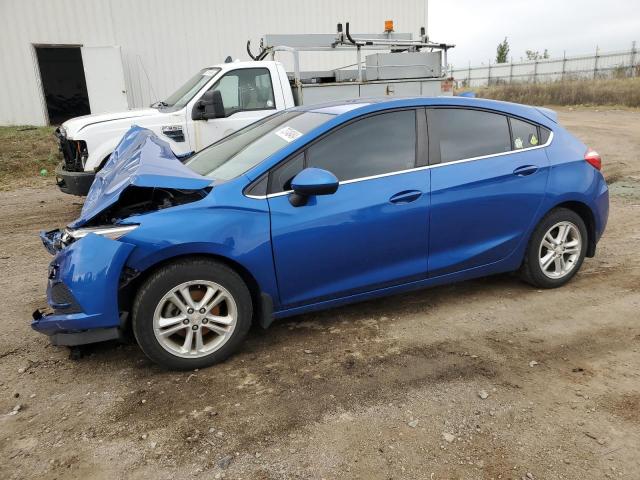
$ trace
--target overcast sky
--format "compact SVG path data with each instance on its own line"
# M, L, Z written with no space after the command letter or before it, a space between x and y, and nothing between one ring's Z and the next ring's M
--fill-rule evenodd
M640 0L537 0L533 1L517 0L429 0L429 35L431 40L456 44L456 48L450 51L449 62L458 68L466 66L470 60L473 65L495 60L497 44L506 36L510 45L510 55L515 61L525 56L525 50L529 49L543 51L546 47L552 57L559 56L566 50L567 55L592 53L598 45L602 51L628 49L634 39L640 49Z

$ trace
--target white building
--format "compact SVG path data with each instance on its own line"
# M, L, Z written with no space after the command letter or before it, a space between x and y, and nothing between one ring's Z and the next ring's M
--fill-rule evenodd
M427 0L76 0L0 0L0 16L3 20L0 39L0 124L22 124L45 125L85 113L96 113L142 107L164 98L202 67L223 62L227 56L247 60L246 42L251 39L255 52L261 35L272 33L333 33L337 23L349 21L353 32L364 33L383 32L385 19L393 19L396 31L413 33L415 38L427 23ZM302 69L325 69L351 63L355 60L343 53L319 53L302 59Z

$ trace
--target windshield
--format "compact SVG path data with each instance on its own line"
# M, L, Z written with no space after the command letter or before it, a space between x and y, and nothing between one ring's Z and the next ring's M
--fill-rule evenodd
M163 107L171 107L175 109L179 109L185 106L202 87L214 76L219 72L219 68L210 68L206 69L203 69L185 83L165 100L158 103Z
M332 114L313 112L291 111L284 111L265 118L240 130L192 156L185 164L199 174L218 180L229 180L242 174L298 138L334 117Z

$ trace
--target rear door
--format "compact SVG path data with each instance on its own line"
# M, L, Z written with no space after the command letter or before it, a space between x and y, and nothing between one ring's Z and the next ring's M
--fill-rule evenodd
M429 170L420 167L426 163L426 150L422 147L426 128L424 109L409 109L378 114L357 120L332 132L271 172L268 199L271 213L272 245L281 303L289 307L345 296L426 277L428 260ZM305 206L293 207L289 201L290 180L306 166L322 168L335 174L341 182L337 192L331 195L311 197Z
M428 108L428 119L430 143L430 158L434 164L431 170L431 222L429 270L431 277L482 266L507 258L524 238L543 199L548 175L548 161L541 143L539 128L535 125L494 112L457 108Z

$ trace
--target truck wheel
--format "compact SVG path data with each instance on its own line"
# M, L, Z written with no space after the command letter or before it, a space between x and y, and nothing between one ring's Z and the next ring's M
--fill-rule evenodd
M588 239L588 233L584 222L578 214L571 210L563 208L557 208L548 213L540 222L531 236L522 267L521 274L524 280L533 285L540 288L555 288L566 284L579 270L586 254Z
M224 360L236 350L245 337L250 327L252 318L252 300L247 286L236 272L221 263L205 259L183 259L163 267L151 275L138 291L133 306L132 325L135 338L146 355L153 361L168 369L187 370L206 367Z

